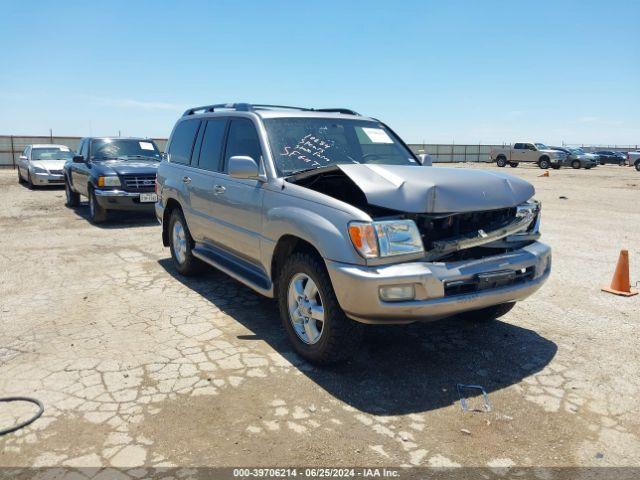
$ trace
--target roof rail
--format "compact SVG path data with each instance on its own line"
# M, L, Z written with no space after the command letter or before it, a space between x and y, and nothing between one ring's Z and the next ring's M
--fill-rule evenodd
M236 103L227 103L223 104L216 104L196 107L188 109L184 112L183 116L187 116L200 113L212 112L221 109L240 111L271 110L285 109L290 110L325 112L330 113L330 112L346 114L360 116L360 114L351 109L341 108L321 108L321 109L302 107L280 105L260 104Z

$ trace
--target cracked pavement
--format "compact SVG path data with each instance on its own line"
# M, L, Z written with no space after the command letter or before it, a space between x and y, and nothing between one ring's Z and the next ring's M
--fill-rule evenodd
M500 321L472 324L453 319L427 324L368 328L362 348L350 363L322 370L303 362L293 353L280 326L275 304L213 269L198 279L180 277L171 266L169 251L162 246L159 225L150 216L120 214L101 228L88 223L85 203L75 211L64 207L64 191L57 189L30 190L17 184L14 170L0 170L0 396L30 395L45 404L44 416L28 427L0 438L0 466L117 467L133 479L150 467L239 466L483 466L491 468L537 466L638 466L640 455L640 358L636 341L640 333L640 297L622 298L600 292L600 287L610 281L620 248L630 249L632 280L640 280L640 176L631 168L604 166L591 171L563 169L541 179L538 168L518 168L507 171L533 182L543 203L543 240L554 248L554 267L550 280L535 296L520 304ZM489 413L461 412L456 383L484 385L494 409ZM34 409L26 404L0 404L0 429L28 416Z

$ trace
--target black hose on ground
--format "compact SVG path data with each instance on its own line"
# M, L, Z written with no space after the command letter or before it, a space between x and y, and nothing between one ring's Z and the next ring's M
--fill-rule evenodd
M17 397L0 397L0 402L17 402L19 401L32 403L38 406L39 410L34 416L27 420L11 427L4 429L0 429L0 436L16 431L32 423L40 417L44 411L44 407L42 403L38 400L33 398L16 396Z

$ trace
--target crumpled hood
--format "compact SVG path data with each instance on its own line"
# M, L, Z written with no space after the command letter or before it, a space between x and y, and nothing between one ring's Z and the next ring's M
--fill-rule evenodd
M508 174L471 169L408 166L400 165L342 164L338 166L363 192L371 205L412 213L445 213L478 211L513 207L526 201L534 195L536 189L528 182Z
M54 170L62 170L67 160L32 160L31 162L33 166L43 168L49 171Z
M151 175L156 174L158 166L160 162L155 161L133 160L111 160L109 161L99 162L100 167L105 170L109 169L115 171L118 175L145 174Z

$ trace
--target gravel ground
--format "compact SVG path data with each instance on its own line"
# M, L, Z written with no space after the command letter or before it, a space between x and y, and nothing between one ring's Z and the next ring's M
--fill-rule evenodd
M548 178L540 177L541 169L523 167L505 170L533 182L543 206L543 240L554 248L554 266L550 280L538 293L498 321L474 325L453 319L428 324L368 329L363 347L349 364L323 370L302 362L291 350L280 327L275 304L214 270L197 279L182 278L174 271L154 218L118 216L102 227L91 226L85 204L75 211L64 207L64 191L57 189L30 190L17 184L15 171L0 170L0 395L32 395L45 403L45 414L30 427L0 438L0 466L120 467L133 476L143 467L185 466L369 466L640 466L640 353L640 296L624 298L602 293L599 288L610 281L620 248L630 251L632 281L640 280L640 174L631 168L605 166L590 170L551 170ZM456 383L484 385L494 409L488 413L461 412ZM29 406L0 406L0 427L9 425L33 411Z

